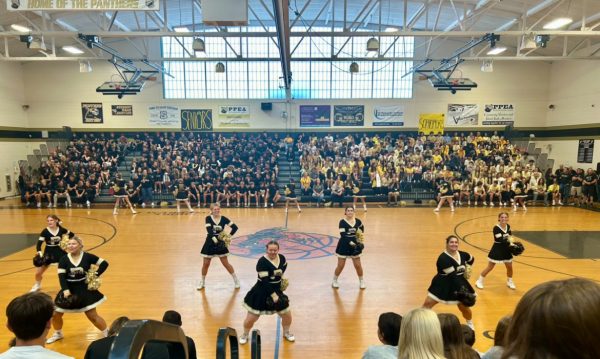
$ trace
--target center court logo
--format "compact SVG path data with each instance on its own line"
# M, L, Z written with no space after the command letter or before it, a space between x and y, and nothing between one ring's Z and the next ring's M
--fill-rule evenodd
M265 245L272 240L277 240L280 245L280 253L284 255L288 260L298 260L318 258L334 255L337 238L327 235L313 233L297 232L290 232L283 228L269 228L249 235L234 238L229 248L231 254L238 256L250 258L259 258L265 254Z

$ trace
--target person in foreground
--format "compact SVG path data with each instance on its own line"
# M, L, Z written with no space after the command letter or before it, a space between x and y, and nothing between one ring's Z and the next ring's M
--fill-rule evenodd
M13 299L8 305L6 309L7 325L8 329L16 335L15 345L5 352L0 354L0 359L72 359L74 358L44 348L45 341L51 326L51 321L54 310L54 305L50 296L44 293L37 292L22 295Z
M398 342L402 317L398 314L391 312L383 313L379 316L378 325L378 337L383 345L378 345L370 346L363 355L362 359L393 359L397 358L398 350Z
M418 308L410 311L404 316L402 320L398 348L398 359L445 359L442 335L440 322L436 313L430 309L422 308Z

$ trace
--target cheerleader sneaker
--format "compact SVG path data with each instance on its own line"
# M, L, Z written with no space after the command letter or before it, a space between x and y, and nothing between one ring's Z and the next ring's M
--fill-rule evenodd
M241 287L239 279L235 278L237 279L234 279L234 286L237 290L238 289Z
M359 288L362 289L366 289L366 287L367 287L365 282L364 280L360 280L359 283Z
M64 336L63 334L59 332L55 332L51 337L46 340L46 344L51 344L64 338Z
M30 292L31 293L39 291L41 289L41 285L39 283L35 283L31 289Z
M439 208L436 208L432 211L437 212L441 211L440 210Z
M472 320L467 320L466 324L471 330L475 331L475 328L473 323Z
M284 337L287 341L292 342L296 341L295 340L295 336L291 333L287 332L288 333L284 333Z
M199 284L196 289L199 290L203 290L205 287L205 283L204 281L200 281Z
M511 289L516 289L516 285L514 283L512 279L508 279L507 282L507 286Z
M475 284L476 284L476 287L480 289L484 289L484 286L483 281L481 278L477 280Z
M248 335L246 334L242 334L239 338L239 344L243 345L247 343L248 341Z
M339 288L339 284L338 280L333 280L332 285L333 288Z

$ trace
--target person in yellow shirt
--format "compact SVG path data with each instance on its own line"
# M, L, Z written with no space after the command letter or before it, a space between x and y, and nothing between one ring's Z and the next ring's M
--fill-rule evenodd
M559 205L563 205L563 202L560 200L562 199L558 182L558 181L555 177L552 184L548 186L547 191L547 195L552 197L552 206L554 206L558 203Z
M300 181L301 183L301 191L303 196L308 196L312 194L311 186L312 180L309 175L308 172L304 172L303 176L302 176Z

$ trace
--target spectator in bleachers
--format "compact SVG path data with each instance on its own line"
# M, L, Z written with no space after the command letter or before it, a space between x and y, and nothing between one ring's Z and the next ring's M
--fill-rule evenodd
M181 315L177 311L169 310L164 313L162 320L163 322L172 324L181 327L182 325ZM196 359L197 357L196 352L196 348L194 340L188 336L186 336L188 351L188 359ZM169 352L173 351L169 348ZM170 357L173 357L172 353ZM167 346L170 347L170 345Z
M74 359L65 355L43 348L49 331L54 310L54 304L50 296L44 293L37 292L22 295L13 299L8 305L6 309L7 327L16 337L14 345L5 352L0 354L0 359Z
M399 314L391 312L381 313L378 322L378 338L383 345L378 345L370 346L365 352L362 357L362 359L393 359L398 358L398 343L402 318Z
M429 309L421 308L410 310L402 319L398 347L398 359L420 359L424 358L431 359L445 359L442 334L440 322L435 312Z
M482 355L482 359L501 359L504 349L506 332L511 321L511 315L502 317L498 322L494 334L494 346Z
M325 202L324 195L324 188L319 178L317 178L313 187L312 188L312 198L316 201L317 209L320 205L320 204Z
M600 358L600 348L596 334L600 331L600 284L589 280L578 278L553 281L540 284L529 290L521 299L517 305L508 328L504 344L505 348L501 358L562 358L595 359Z
M442 334L444 345L444 352L446 359L479 359L479 354L465 343L462 329L458 318L454 314L442 313L437 315L440 321Z

